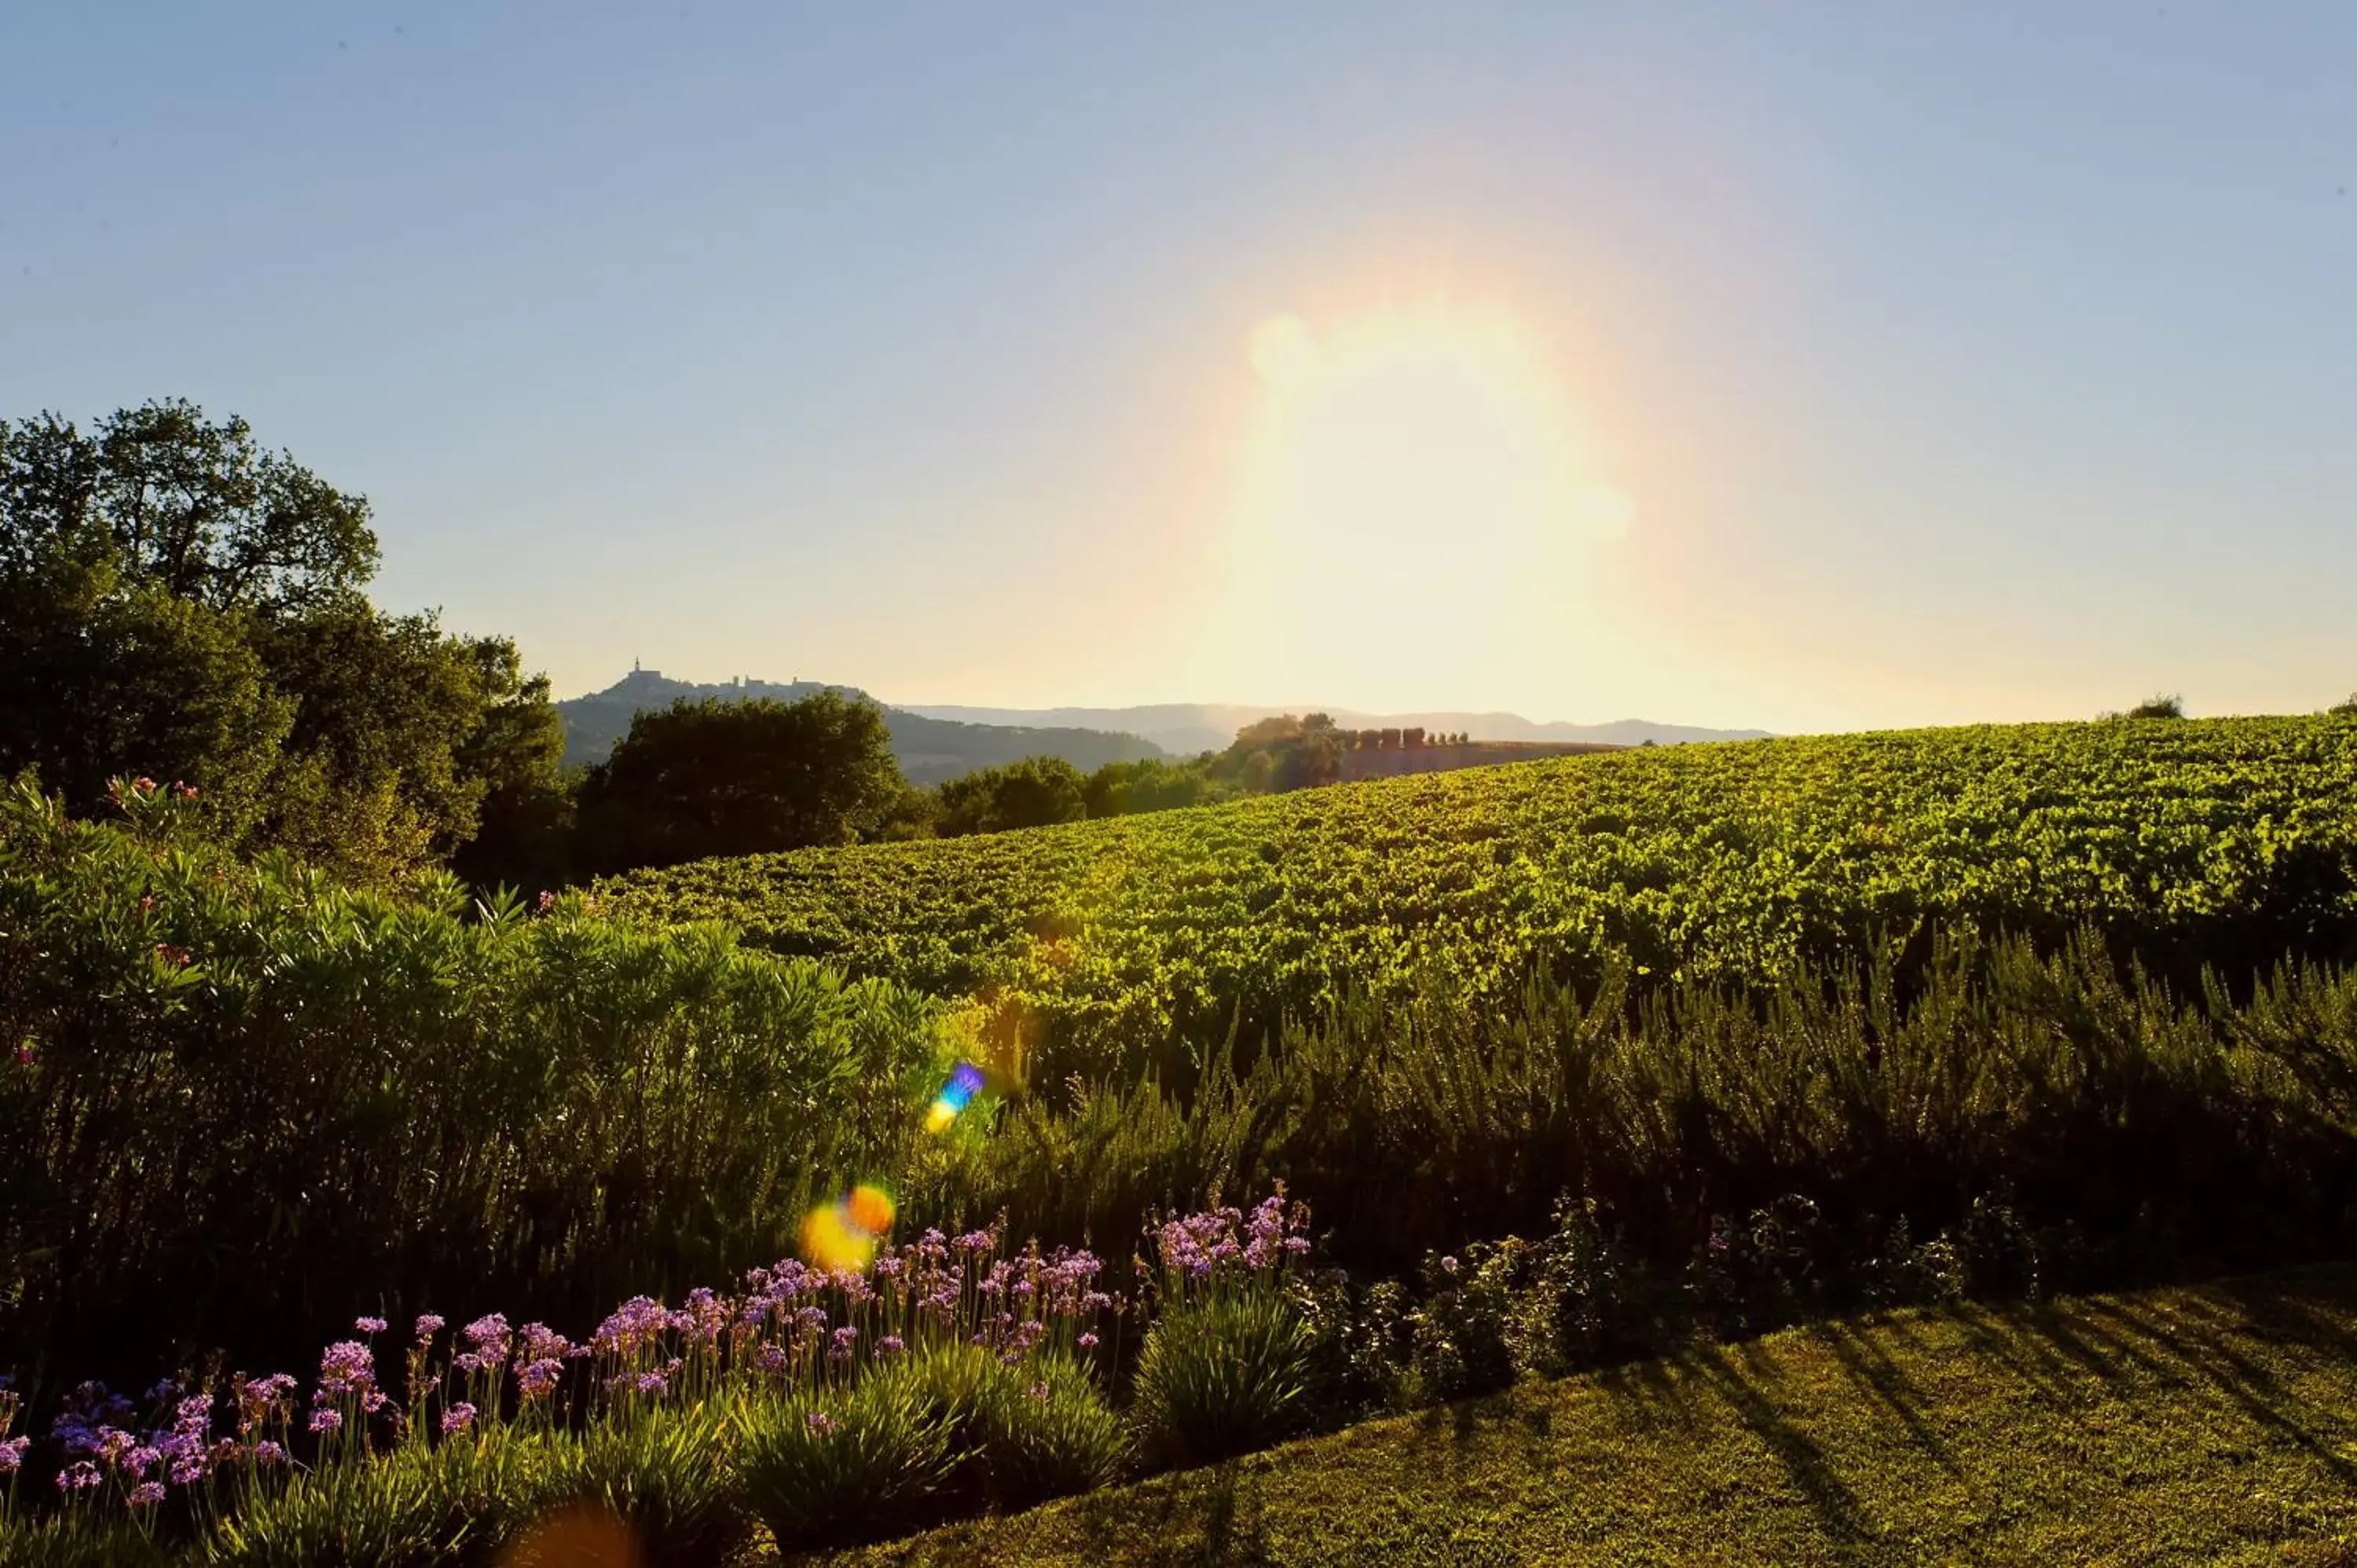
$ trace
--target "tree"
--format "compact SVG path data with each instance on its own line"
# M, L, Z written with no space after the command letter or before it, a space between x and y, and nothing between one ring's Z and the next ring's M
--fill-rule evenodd
M148 585L215 609L289 613L356 596L374 573L379 554L365 498L339 491L285 454L262 451L242 418L210 424L192 403L172 399L118 412L100 422L92 437L49 412L20 422L0 436L0 569L16 570L56 548L85 560L111 559L128 585Z
M394 876L457 852L487 820L546 818L554 807L562 731L544 682L527 681L511 641L445 634L435 616L386 617L363 596L379 557L364 497L341 492L285 454L262 451L242 419L211 422L188 402L156 402L106 417L89 435L52 413L0 426L0 768L34 767L80 811L94 808L108 776L141 773L194 782L215 828L252 845L277 843L363 876Z
M2330 714L2339 715L2357 715L2357 693L2352 693L2348 698L2327 710Z
M81 811L100 810L110 777L134 771L197 787L199 813L215 832L232 839L246 833L264 814L281 743L293 719L294 703L274 689L240 618L145 587L115 593L102 569L35 581L0 575L0 777L29 768Z
M640 712L608 758L587 769L577 793L579 833L588 869L604 872L813 845L846 843L880 824L899 800L905 784L891 752L880 708L823 691L788 704L774 700L676 702L669 708Z
M2185 714L2181 697L2171 693L2154 695L2128 709L2122 716L2130 719L2183 719Z
M1106 764L1089 776L1084 789L1085 814L1092 819L1194 806L1221 799L1227 792L1211 777L1205 758L1179 761L1157 758Z
M479 887L511 886L525 890L554 888L570 878L576 819L573 798L562 767L565 740L563 717L551 703L550 681L544 675L527 675L512 639L479 637L465 642L482 705L477 725L457 751L458 771L483 783L476 832L451 855L451 869Z
M996 768L981 769L944 782L938 789L942 808L938 831L946 837L1049 825L1081 819L1087 814L1087 781L1073 765L1060 757L1039 756Z

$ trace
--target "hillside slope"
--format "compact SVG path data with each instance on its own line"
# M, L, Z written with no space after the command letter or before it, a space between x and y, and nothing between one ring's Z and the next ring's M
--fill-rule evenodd
M868 1565L1331 1564L2104 1563L2347 1563L2357 1559L2357 1270L2342 1267L2002 1311L1968 1307L1833 1323L1352 1429L1219 1467L1160 1478L830 1560Z
M1999 726L1655 748L1346 785L1194 809L967 838L704 862L613 880L601 889L619 909L658 918L720 918L770 948L823 955L947 995L990 990L1023 1003L1055 1037L1105 1051L1259 1022L1350 993L1385 994L1441 972L1479 996L1509 993L1536 967L1589 972L1616 952L1647 972L1765 981L1804 954L1849 951L1870 931L1901 932L1921 917L2062 933L2083 922L2229 966L2343 943L2357 927L2357 720L2322 717Z

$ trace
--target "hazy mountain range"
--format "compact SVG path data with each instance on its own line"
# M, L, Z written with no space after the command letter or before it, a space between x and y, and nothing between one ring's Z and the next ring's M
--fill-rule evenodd
M1088 772L1106 763L1165 756L1159 746L1136 736L1096 729L946 720L885 704L885 720L901 771L913 784L931 785L974 770L1038 755L1058 756ZM602 759L629 728L632 714L640 709L666 706L680 697L737 700L765 697L790 702L825 689L863 699L868 694L854 687L799 680L782 683L742 678L727 682L700 683L668 678L654 671L636 670L607 690L556 703L566 729L565 764L581 765Z
M911 782L929 785L973 770L1037 755L1058 756L1087 772L1106 763L1223 749L1243 725L1278 713L1326 711L1344 728L1421 727L1430 732L1463 732L1475 740L1562 741L1640 745L1761 738L1768 732L1706 729L1631 719L1591 725L1534 721L1508 713L1426 712L1379 714L1347 710L1211 704L1158 704L1113 708L1064 707L1035 710L956 705L896 705L883 704L896 757ZM605 690L556 703L566 725L565 763L576 766L601 759L628 730L632 714L683 698L794 700L823 689L866 698L859 688L810 681L775 682L741 677L724 682L694 683L640 668Z
M1431 733L1465 733L1472 740L1554 741L1638 745L1766 738L1769 731L1723 730L1663 724L1631 718L1598 724L1534 721L1514 714L1433 711L1380 714L1340 709L1262 707L1223 704L1163 704L1113 708L1065 707L1038 710L914 704L904 710L933 718L981 725L1022 725L1117 731L1141 736L1171 752L1185 755L1226 747L1241 726L1275 714L1325 711L1344 728L1421 727Z

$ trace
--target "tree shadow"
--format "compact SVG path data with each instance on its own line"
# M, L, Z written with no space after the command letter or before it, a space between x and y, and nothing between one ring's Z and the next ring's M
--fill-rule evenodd
M2357 1483L2357 1466L2341 1453L2338 1444L2315 1431L2304 1400L2272 1371L2230 1343L2219 1318L2194 1313L2159 1315L2127 1299L2090 1299L2078 1305L2089 1321L2089 1334L2120 1345L2133 1338L2158 1348L2174 1362L2173 1380L2182 1384L2209 1387L2222 1394L2254 1422L2307 1453L2345 1484ZM2315 1348L2334 1353L2330 1344Z
M1754 1345L1751 1355L1735 1358L1714 1349L1689 1353L1678 1362L1723 1400L1744 1426L1776 1455L1830 1536L1842 1542L1857 1543L1871 1540L1873 1532L1862 1517L1857 1494L1834 1470L1817 1442L1792 1423L1747 1375L1768 1363ZM1760 1380L1781 1381L1780 1373Z
M1823 1326L1812 1337L1824 1347L1857 1387L1900 1424L1915 1446L1953 1476L1961 1470L1948 1446L1925 1416L1921 1393L1876 1337L1835 1320Z

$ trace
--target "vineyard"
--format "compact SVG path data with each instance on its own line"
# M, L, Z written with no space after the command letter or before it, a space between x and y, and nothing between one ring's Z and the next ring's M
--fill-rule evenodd
M1757 983L1935 924L2055 937L2092 925L2156 961L2247 971L2295 951L2342 955L2357 922L2357 724L2341 716L1973 727L1650 749L1358 784L1037 831L706 862L617 879L599 891L618 913L740 925L750 944L832 961L948 996L985 996L1029 1021L1038 1067L1056 1072L1135 1066L1160 1051L1313 1015L1343 997L1384 998L1441 983L1460 995L1507 997L1535 974L1573 982L1618 959L1640 977Z

